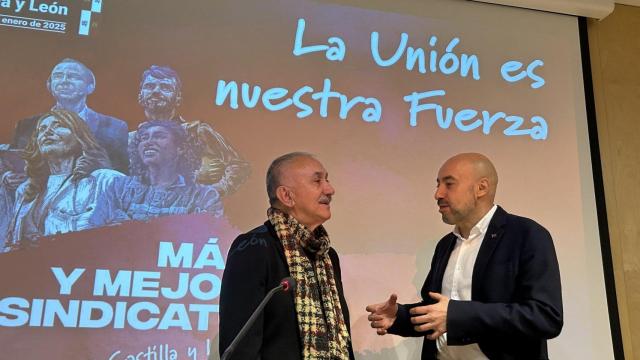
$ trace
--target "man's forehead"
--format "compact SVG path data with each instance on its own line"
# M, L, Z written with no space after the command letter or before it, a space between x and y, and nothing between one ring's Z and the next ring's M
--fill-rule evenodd
M443 164L440 168L438 172L438 178L441 179L447 177L459 177L460 173L464 171L464 165L459 161L455 161L449 160Z
M80 73L84 73L84 68L83 70L82 66L77 63L71 62L66 62L64 63L60 63L55 66L52 71L52 73L71 72Z
M175 79L171 78L157 78L151 75L147 75L144 80L143 84L152 83L163 83L170 84L175 86L176 83Z
M458 180L460 178L456 176L451 174L444 174L440 175L440 173L436 179L437 182L454 181Z
M282 171L283 175L296 176L301 176L305 177L310 176L325 176L327 172L323 165L319 161L312 157L300 157L291 161L283 167Z
M448 179L459 180L469 178L476 178L478 170L477 169L473 162L465 159L450 159L449 161L445 162L439 170L437 180L442 181Z

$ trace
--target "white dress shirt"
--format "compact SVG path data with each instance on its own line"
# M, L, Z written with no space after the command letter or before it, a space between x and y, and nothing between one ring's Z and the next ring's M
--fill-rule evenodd
M450 257L443 277L442 288L442 294L453 300L467 301L471 301L472 281L473 270L478 253L484 237L487 231L490 221L498 207L495 204L485 215L470 231L468 239L463 238L456 226L453 232L457 239L455 246ZM480 349L477 343L460 346L451 346L447 345L447 332L437 339L438 357L439 360L489 360Z

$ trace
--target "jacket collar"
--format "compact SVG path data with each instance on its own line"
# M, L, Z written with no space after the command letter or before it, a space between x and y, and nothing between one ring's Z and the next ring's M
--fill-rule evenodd
M472 297L478 290L477 286L480 286L480 280L492 255L504 232L503 228L506 222L508 212L498 206L490 222L475 262L472 278ZM458 237L452 232L447 235L444 239L445 255L436 261L432 270L436 284L436 290L441 291L442 285L442 281L450 256L454 249Z
M472 299L474 298L474 294L477 294L481 285L481 279L495 249L501 240L504 234L504 225L506 224L507 216L507 212L499 206L496 211L489 224L488 228L477 256L473 271L472 280Z

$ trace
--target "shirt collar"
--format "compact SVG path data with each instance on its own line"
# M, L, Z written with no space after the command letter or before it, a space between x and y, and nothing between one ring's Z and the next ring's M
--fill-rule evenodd
M468 238L473 238L479 235L486 233L489 226L490 221L494 214L497 209L497 205L493 205L491 209L474 225L470 231ZM459 239L465 240L460 233L458 227L456 226L453 231L453 234Z

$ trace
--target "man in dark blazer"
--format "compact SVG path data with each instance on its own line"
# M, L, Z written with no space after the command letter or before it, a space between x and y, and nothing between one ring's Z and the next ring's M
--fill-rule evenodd
M446 161L438 173L435 197L444 222L455 226L454 231L441 239L437 245L428 275L421 290L422 302L414 304L398 304L396 295L392 294L386 302L367 306L372 327L381 335L388 333L404 336L424 337L422 359L456 360L469 359L494 359L533 360L548 359L546 340L559 335L563 324L561 290L559 268L551 236L545 228L530 219L510 214L494 204L498 176L493 164L482 154L469 153L457 155Z

